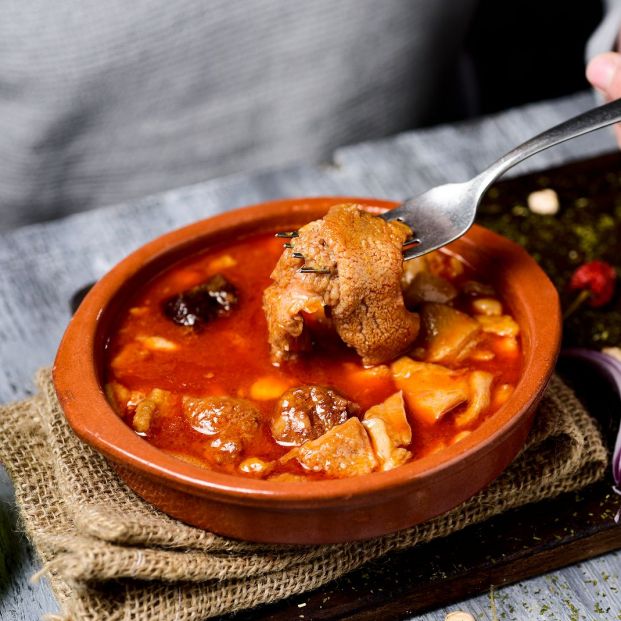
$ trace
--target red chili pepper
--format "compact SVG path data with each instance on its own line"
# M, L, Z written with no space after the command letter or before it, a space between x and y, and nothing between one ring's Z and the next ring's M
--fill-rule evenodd
M603 261L595 260L584 264L575 270L570 280L569 289L573 291L584 291L589 293L587 303L594 308L600 307L606 304L612 299L615 288L616 272L614 267Z

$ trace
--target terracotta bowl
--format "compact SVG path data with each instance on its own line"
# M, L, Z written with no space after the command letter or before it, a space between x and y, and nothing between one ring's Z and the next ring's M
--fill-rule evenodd
M483 488L503 471L524 444L538 403L554 368L560 341L560 313L557 291L539 267L517 244L475 225L467 235L449 246L487 280L495 285L520 326L524 359L522 376L509 401L464 440L439 452L390 471L340 480L303 483L252 480L208 471L171 457L136 435L112 410L102 391L104 348L115 318L134 289L179 259L218 243L263 231L290 229L322 216L331 205L341 202L356 202L378 212L396 204L374 199L327 197L276 201L226 213L166 234L140 248L117 265L92 288L68 326L54 364L54 383L65 415L77 435L104 455L122 478L138 494L164 512L190 524L231 537L260 542L291 543L326 543L363 539L403 529L450 510Z

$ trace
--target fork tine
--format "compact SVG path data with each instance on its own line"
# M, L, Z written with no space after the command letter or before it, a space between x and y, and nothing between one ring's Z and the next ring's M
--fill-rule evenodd
M404 213L403 205L398 207L387 211L378 215L378 217L388 222L396 220L405 224L412 228L405 218L408 213Z
M274 237L281 238L295 238L299 236L299 232L296 230L292 230L294 231L289 231L277 232Z
M305 274L309 273L318 274L331 274L331 270L330 269L322 268L317 268L305 266L299 269L298 272Z
M292 249L294 247L292 243L286 242L288 243L284 243L283 246L286 249Z
M415 244L419 244L421 243L421 239L417 237L413 237L404 241L402 245L403 247L408 246Z
M403 260L406 261L416 258L434 250L446 244L441 243L435 243L426 238L425 241L421 240L419 244L414 245L407 247L403 249Z
M305 258L303 254L299 252L293 252L292 255L293 258L298 259L303 259Z

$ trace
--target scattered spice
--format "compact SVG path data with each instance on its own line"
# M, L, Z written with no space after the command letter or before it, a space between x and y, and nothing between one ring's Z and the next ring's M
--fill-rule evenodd
M493 621L499 621L498 618L496 604L495 593L495 589L494 584L490 586L489 596L491 611Z
M566 605L568 608L570 612L570 621L579 621L580 617L578 608L568 599L566 598L562 600Z

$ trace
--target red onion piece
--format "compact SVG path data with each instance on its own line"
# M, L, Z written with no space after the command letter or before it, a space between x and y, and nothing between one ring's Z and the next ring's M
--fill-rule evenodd
M563 351L562 356L566 358L576 359L584 361L590 364L595 368L614 385L619 396L621 399L621 361L605 353L584 348L571 348ZM613 489L617 494L621 495L621 428L620 426L617 436L612 458L612 472L615 485ZM619 522L621 512L621 508L615 517L615 522Z

